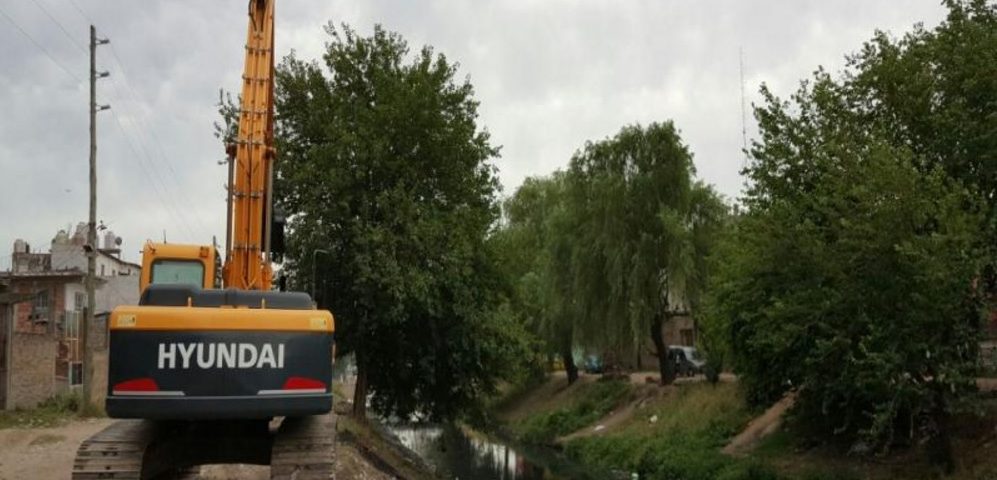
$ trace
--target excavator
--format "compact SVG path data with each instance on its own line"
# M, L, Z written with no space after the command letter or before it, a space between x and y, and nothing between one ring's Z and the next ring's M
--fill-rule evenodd
M332 408L333 315L316 307L308 293L273 291L272 257L283 230L273 238L274 112L274 0L250 0L241 103L235 140L225 147L229 162L225 263L214 245L190 245L148 242L143 249L139 305L115 307L108 319L108 383L105 407L108 416L119 420L80 444L74 463L72 479L117 479L188 478L196 475L201 465L227 463L270 465L271 478L332 478L335 424Z

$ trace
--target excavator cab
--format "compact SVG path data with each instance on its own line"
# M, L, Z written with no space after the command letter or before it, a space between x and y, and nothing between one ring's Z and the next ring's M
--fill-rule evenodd
M216 248L212 246L175 244L147 242L143 248L142 269L140 280L140 292L144 292L150 284L180 284L196 286L207 289L221 287L221 278L219 268L219 256Z

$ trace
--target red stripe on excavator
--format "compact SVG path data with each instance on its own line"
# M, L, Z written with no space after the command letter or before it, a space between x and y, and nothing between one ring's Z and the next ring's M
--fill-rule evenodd
M287 379L284 384L282 389L278 390L262 390L258 391L258 395L287 395L313 393L326 393L326 384L321 381L305 377L292 376Z
M121 395L125 396L132 395L176 396L184 396L184 392L180 391L164 391L160 390L156 382L150 378L139 378L116 383L112 389L112 395Z
M326 383L310 378L293 376L288 378L283 387L284 390L320 389L324 391L326 387Z

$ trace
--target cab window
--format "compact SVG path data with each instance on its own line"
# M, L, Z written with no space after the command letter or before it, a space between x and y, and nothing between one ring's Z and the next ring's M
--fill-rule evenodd
M170 260L162 259L153 262L150 283L155 284L182 284L202 287L204 278L204 266L201 262L192 260Z

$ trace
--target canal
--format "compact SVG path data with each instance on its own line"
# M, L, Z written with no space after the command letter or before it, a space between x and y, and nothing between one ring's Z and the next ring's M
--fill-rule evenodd
M559 452L550 448L523 445L494 438L469 429L451 425L413 424L391 425L391 430L407 448L413 451L433 467L443 478L466 480L489 479L506 480L590 480L612 478L609 474L593 472L569 461Z

